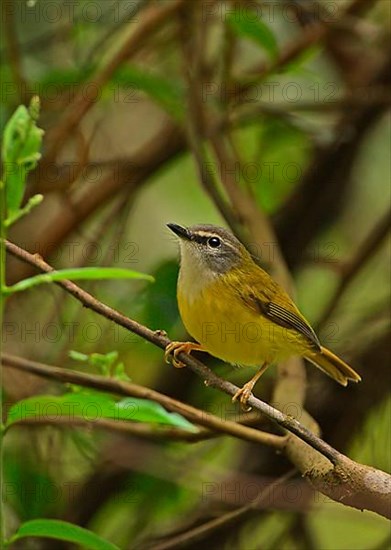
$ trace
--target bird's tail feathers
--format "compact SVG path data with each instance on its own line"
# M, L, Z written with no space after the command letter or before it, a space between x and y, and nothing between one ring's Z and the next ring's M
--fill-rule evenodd
M305 358L312 363L326 374L345 387L349 381L357 382L361 381L361 377L347 364L341 359L326 348L321 347L321 351L311 352L305 355Z

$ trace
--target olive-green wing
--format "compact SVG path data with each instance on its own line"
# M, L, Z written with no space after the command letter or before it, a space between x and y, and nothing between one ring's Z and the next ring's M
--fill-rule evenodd
M261 293L259 297L250 292L247 294L241 292L241 298L245 301L247 305L259 312L262 315L280 326L296 331L307 339L317 350L321 351L321 344L313 329L299 313L288 309L272 300L268 299L265 294Z

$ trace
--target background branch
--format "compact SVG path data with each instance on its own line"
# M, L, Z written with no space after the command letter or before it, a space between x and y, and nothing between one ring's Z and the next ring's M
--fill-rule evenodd
M268 500L276 488L293 477L295 470L291 470L286 474L282 476L270 484L266 489L262 490L256 498L251 503L247 505L222 515L217 518L213 519L183 533L151 546L149 550L173 550L179 548L183 548L191 544L198 543L211 534L215 534L230 525L234 525L238 520L248 516L260 505Z
M101 90L106 83L108 82L115 71L123 62L135 54L144 43L146 37L156 31L160 26L164 22L179 8L184 0L172 0L163 5L152 5L146 8L143 13L142 23L134 29L133 21L130 21L127 38L124 43L108 62L93 77L90 81L85 84L86 88L90 85L95 89ZM52 133L50 141L50 146L43 161L48 163L53 162L60 148L91 107L94 105L94 100L92 95L86 95L83 91L75 98L71 107L65 114Z

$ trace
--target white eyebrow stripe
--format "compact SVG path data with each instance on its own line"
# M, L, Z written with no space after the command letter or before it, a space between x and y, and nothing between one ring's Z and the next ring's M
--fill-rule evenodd
M204 231L196 231L195 234L202 237L220 237L217 233L213 233Z

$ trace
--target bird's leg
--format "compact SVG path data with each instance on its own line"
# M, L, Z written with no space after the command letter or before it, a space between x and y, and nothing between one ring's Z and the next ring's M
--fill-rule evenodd
M192 342L186 342L172 341L165 349L164 358L167 363L169 363L169 355L173 353L172 363L174 367L179 368L185 367L185 364L177 358L177 355L181 353L190 354L194 350L201 351L205 351L200 344Z
M247 402L251 395L252 395L252 391L255 385L264 372L265 372L269 365L268 363L264 363L253 377L240 389L236 392L232 399L234 403L239 397L242 408L247 411L251 410L251 407L247 407Z

